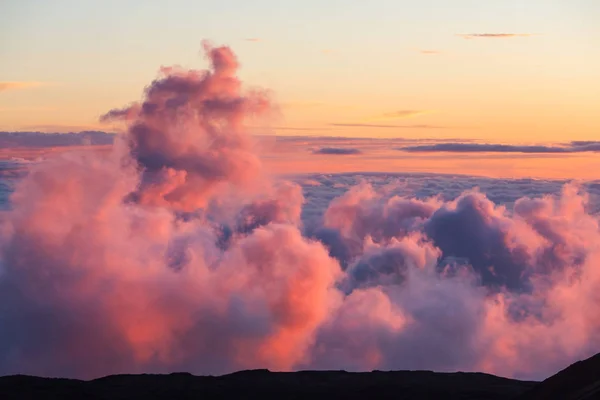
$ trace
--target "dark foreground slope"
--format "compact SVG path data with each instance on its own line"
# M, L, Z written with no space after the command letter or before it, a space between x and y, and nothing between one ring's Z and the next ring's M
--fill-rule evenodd
M454 399L510 399L533 387L535 383L507 379L480 373L436 373L424 371L353 373L339 371L276 373L265 370L245 371L218 377L204 377L188 374L152 375L116 375L90 381L42 378L26 376L12 376L0 378L0 398L4 400L15 399L84 399L88 400L105 399L180 399L279 398L292 399L309 398L313 400L339 398Z
M411 371L356 373L340 371L309 371L290 373L275 373L264 370L245 371L217 377L196 376L185 373L165 375L115 375L89 381L43 378L19 375L15 376L0 377L0 400L23 399L84 399L89 400L112 399L116 400L125 399L255 399L274 398L297 399L307 398L312 400L338 398L361 399L365 398L486 400L491 399L516 400L585 400L600 399L600 354L589 359L578 362L540 383L514 380L481 373L437 373L425 371Z
M585 400L600 399L600 353L590 358L576 363L545 380L520 396L517 400Z

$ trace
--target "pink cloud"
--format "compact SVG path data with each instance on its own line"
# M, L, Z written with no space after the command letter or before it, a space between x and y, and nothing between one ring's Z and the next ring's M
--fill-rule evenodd
M128 129L110 152L66 153L32 165L27 176L19 183L0 221L0 303L0 317L7 328L0 331L0 374L19 373L90 378L115 373L168 372L176 370L214 374L249 368L288 370L312 368L476 370L530 379L544 377L581 357L595 353L600 340L598 246L600 240L598 216L588 211L588 196L577 186L567 185L560 195L520 199L510 208L495 204L478 190L468 191L454 199L401 197L363 183L332 200L325 197L323 221L309 238L302 226L304 195L296 183L274 178L264 168L246 131L246 121L255 115L269 115L269 98L260 91L244 91L236 73L238 62L230 48L205 46L212 69L201 71L166 68L146 89L142 102L109 113L106 119L121 118Z

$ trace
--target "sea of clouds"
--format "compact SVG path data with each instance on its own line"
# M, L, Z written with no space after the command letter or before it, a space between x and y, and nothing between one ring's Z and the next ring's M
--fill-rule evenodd
M599 284L600 238L596 201L600 186L594 182L579 184L547 180L505 180L446 175L404 174L325 174L279 177L266 170L243 123L271 111L268 92L244 91L236 75L238 63L230 48L205 46L212 68L208 71L162 68L161 75L146 88L143 101L107 113L102 119L123 121L128 128L109 152L68 152L28 165L16 160L1 162L0 225L0 374L27 374L89 378L118 373L189 371L196 374L219 374L247 368L372 370L415 369L483 371L512 377L539 379L600 350Z

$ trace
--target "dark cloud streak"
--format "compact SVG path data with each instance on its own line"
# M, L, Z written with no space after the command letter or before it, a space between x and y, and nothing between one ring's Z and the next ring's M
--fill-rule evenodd
M449 152L472 153L483 152L506 153L569 153L592 152L600 151L600 142L590 141L574 141L565 146L531 145L516 145L496 144L474 143L442 143L427 145L422 145L401 147L396 150L408 152Z
M93 145L108 145L112 144L115 138L115 134L98 131L86 131L74 133L46 133L36 131L32 132L0 132L0 148L14 148L37 147L57 147L70 146Z
M358 149L354 148L341 148L329 147L325 147L313 151L313 154L330 155L352 155L359 154L363 153Z

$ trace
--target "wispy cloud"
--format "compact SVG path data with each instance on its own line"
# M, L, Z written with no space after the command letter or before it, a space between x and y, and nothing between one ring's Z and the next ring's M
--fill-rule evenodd
M409 129L443 129L447 127L431 125L423 124L401 125L385 124L381 124L359 123L331 123L330 126L341 127L357 127L380 128L386 128Z
M539 145L518 145L496 144L474 143L442 143L402 147L397 149L401 151L412 152L443 152L472 153L481 152L504 153L567 153L596 152L600 151L600 141L574 141L564 145L559 146Z
M275 127L272 129L276 130L295 131L314 131L329 130L329 128L309 127Z
M51 111L55 111L59 109L55 107L0 107L0 112L36 112Z
M293 108L297 109L312 108L324 107L328 105L327 103L314 101L292 101L288 102L284 102L280 104L281 107L286 108Z
M355 110L358 108L353 105L343 104L339 104L316 101L287 101L279 104L280 107L288 109L309 109L320 108L332 110Z
M365 122L386 121L390 121L407 118L418 116L425 114L431 113L431 111L425 110L400 110L397 111L386 113L371 117L366 119Z
M250 38L245 38L244 40L248 42L259 42L262 40L259 38L252 37Z
M420 50L418 51L422 54L429 55L435 55L440 54L443 52L436 50Z
M109 145L113 143L116 134L97 131L88 131L64 133L54 133L34 131L35 132L20 132L0 132L0 148L35 148L58 147L89 145Z
M317 131L330 130L330 128L326 127L304 127L282 126L277 126L273 127L263 126L251 126L247 128L254 129L260 129L280 131Z
M528 37L533 36L536 34L526 33L470 33L468 34L459 34L455 35L465 39L488 38L507 38L524 37Z
M424 137L415 138L393 137L393 138L345 136L296 136L286 135L278 138L279 141L309 143L315 147L348 147L360 146L364 148L366 141L375 144L380 144L388 149L394 144L406 146L410 144L433 143L471 143L478 142L478 139L460 138L448 138ZM335 143L335 145L331 144L329 143Z
M358 149L354 148L325 147L313 151L313 154L328 155L354 155L363 153Z
M98 131L102 129L102 125L76 125L42 124L40 125L28 125L20 127L21 128L17 130L30 131L38 131L46 133L65 133L70 132L93 131Z
M345 127L360 127L383 128L417 128L421 129L426 128L433 128L433 125L421 124L402 125L392 124L387 124L384 122L392 122L418 116L433 112L428 110L422 110L404 109L380 114L360 119L354 119L354 121L331 123L330 126Z
M45 84L41 82L29 81L0 81L0 92L11 90L17 90L30 88L35 87L39 87Z

